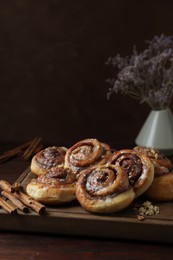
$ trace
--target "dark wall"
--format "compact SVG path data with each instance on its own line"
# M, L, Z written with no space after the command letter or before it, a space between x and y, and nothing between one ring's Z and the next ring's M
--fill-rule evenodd
M107 58L116 54L126 55L130 53L134 44L141 50L145 47L145 40L151 40L154 35L166 34L173 35L173 1L163 0L142 1L136 0L35 0L1 0L0 5L0 140L15 140L24 141L36 136L41 136L47 142L57 142L72 143L87 137L96 137L102 140L126 143L134 140L150 110L146 104L141 105L136 101L124 96L114 95L108 102L106 94L110 86L105 82L112 74L111 68L104 65Z

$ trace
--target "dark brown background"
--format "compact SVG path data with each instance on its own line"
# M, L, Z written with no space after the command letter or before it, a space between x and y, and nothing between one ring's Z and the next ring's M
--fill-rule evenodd
M115 95L108 101L106 96L109 86L105 79L113 76L111 68L104 65L107 58L118 53L124 56L130 54L134 43L140 51L146 46L145 41L150 40L156 35L163 33L167 35L173 35L173 1L163 0L141 1L135 0L33 0L0 0L0 141L7 140L25 141L35 136L41 136L45 142L55 142L73 143L81 139L89 137L95 137L103 141L110 141L122 143L131 143L135 138L150 110L148 106L124 96Z

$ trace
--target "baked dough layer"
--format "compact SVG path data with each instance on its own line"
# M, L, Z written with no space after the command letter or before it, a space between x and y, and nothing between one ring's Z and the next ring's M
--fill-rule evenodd
M146 154L142 153L138 153L137 151L130 149L124 149L115 152L111 155L108 161L110 163L118 166L123 167L126 173L129 178L130 183L135 191L136 197L138 197L141 195L149 188L153 181L154 177L154 168L153 164Z
M38 176L45 173L47 170L62 164L64 163L64 160L67 149L68 148L64 147L50 146L52 147L48 147L42 150L41 151L34 155L31 161L31 170L34 174Z
M123 169L117 166L111 165L99 165L101 166L96 166L84 171L80 176L76 184L76 196L79 202L84 209L90 212L101 213L113 213L122 210L131 204L135 197L134 189L129 185L129 181L127 176Z
M45 204L54 205L63 204L72 201L76 199L75 190L76 176L69 169L65 169L62 167L57 167L49 170L45 173L34 179L27 185L26 190L27 194L33 198L34 199Z
M155 177L153 182L152 184L146 192L145 195L146 195L148 199L156 201L161 201L161 202L165 201L169 201L173 200L173 172L169 172L169 173L159 176Z
M109 145L101 142L96 139L92 138L88 138L80 141L76 143L71 147L68 150L65 156L65 167L71 169L78 176L80 175L82 171L94 165L103 164L105 164L107 160L111 153L111 149Z

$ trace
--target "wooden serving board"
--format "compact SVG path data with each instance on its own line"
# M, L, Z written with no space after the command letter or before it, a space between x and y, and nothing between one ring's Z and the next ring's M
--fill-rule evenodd
M81 207L77 201L63 206L51 207L46 207L46 211L44 215L39 215L31 210L29 213L24 213L20 211L16 214L12 215L8 214L2 209L0 209L0 229L3 230L19 231L43 233L47 233L69 235L76 235L93 237L122 239L164 242L173 242L173 202L156 204L160 207L160 214L152 216L148 216L142 221L138 220L136 214L133 209L134 205L133 204L125 210L121 212L109 215L94 214L87 212ZM17 181L21 183L25 190L26 186L34 176L31 172L29 167L25 172L21 175ZM134 201L135 205L138 201Z

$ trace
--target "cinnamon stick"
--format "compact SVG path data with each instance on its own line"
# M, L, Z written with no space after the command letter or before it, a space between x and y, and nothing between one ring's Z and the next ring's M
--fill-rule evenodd
M27 208L20 200L19 200L11 193L6 191L2 191L1 194L5 197L9 199L18 209L26 213L29 212L28 206Z
M25 151L22 156L24 160L26 160L30 159L30 158L35 152L35 151L37 148L41 143L41 138L38 138L38 137L34 139L29 146Z
M18 198L26 205L31 208L36 212L39 214L40 214L44 213L46 207L42 204L37 201L36 201L32 198L26 194L20 191L17 194ZM16 196L16 193L13 194Z
M40 143L35 150L34 153L36 153L42 150L44 146L42 143Z
M7 202L6 200L1 197L0 198L0 205L4 210L10 214L15 213L16 213L17 210L16 207Z
M7 151L3 153L0 157L0 163L1 163L17 155L24 149L28 147L29 144L30 146L31 141L27 142L14 148Z
M20 156L21 157L25 160L29 160L31 156L43 148L43 144L41 142L42 139L39 137L37 137L30 141L20 145L3 153L4 154L0 155L0 163L2 163L16 156Z
M4 180L0 180L0 186L2 190L4 190L8 192L12 192L13 191L12 187L8 182Z
M29 145L33 142L31 141L33 140L29 141L18 146L14 148L4 152L4 156L5 155L16 153L28 147L28 145Z
M15 182L11 187L11 191L12 193L16 191L16 192L20 190L21 188L21 184L17 182Z
M32 209L39 214L45 213L44 212L46 208L44 205L36 201L32 198L26 194L19 190L20 191L16 192L14 191L12 186L6 181L1 179L0 184L1 189L10 193L14 195L13 196L19 200L24 204Z

